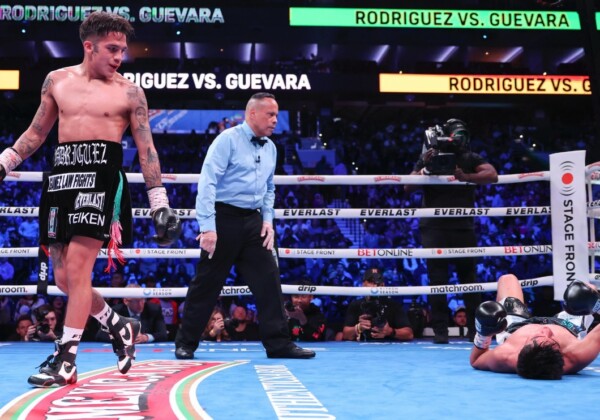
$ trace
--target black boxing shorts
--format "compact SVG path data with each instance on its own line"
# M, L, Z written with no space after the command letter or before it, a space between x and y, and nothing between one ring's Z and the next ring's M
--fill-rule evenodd
M496 342L501 345L516 329L511 330L511 326L522 323L532 317L527 307L520 299L510 296L501 300L499 303L503 305L507 313L507 317L506 317L508 326L506 330L496 335Z
M111 224L118 221L121 226L121 243L127 244L132 242L132 215L130 195L125 173L122 168L123 157L122 144L114 142L101 140L89 140L59 144L55 149L53 170L43 185L39 216L40 220L40 244L45 246L55 243L68 244L73 236L85 236L103 241L103 247L107 246L111 239Z
M507 333L512 333L518 329L526 325L534 324L543 325L557 325L562 327L569 331L573 335L577 337L582 330L580 327L569 320L556 317L531 317L531 318L518 322L511 324L507 329Z

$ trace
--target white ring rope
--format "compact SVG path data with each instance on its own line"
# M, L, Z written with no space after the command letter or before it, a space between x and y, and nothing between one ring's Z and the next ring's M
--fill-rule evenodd
M469 184L457 180L451 175L334 175L274 175L274 181L275 185L386 185L411 184L415 185L438 184ZM497 184L503 184L522 183L534 181L550 181L550 171L537 172L518 174L499 175ZM11 171L3 181L38 182L43 181L43 172L25 172ZM163 183L183 184L198 183L200 174L162 174L161 178ZM143 175L139 173L126 173L127 179L130 183L144 183Z
M308 218L315 219L376 218L412 218L417 217L421 218L434 217L473 217L477 216L488 217L511 217L534 216L545 216L551 214L551 206L536 206L534 207L507 207L485 208L395 208L381 209L357 208L353 209L341 208L275 209L275 218L284 219L295 219ZM10 217L14 216L25 217L39 217L39 207L0 207L0 217ZM600 199L588 203L588 216L600 219L600 212L594 211L600 208ZM181 219L196 219L195 209L173 209ZM131 215L135 218L150 218L150 209L144 208L134 208Z
M508 207L486 208L395 208L381 209L357 208L353 209L343 208L280 209L275 209L275 217L281 219L322 218L340 219L347 218L411 218L418 217L422 218L429 217L471 217L475 216L492 217L542 216L551 214L551 206L538 206L536 207ZM38 217L40 208L34 207L0 207L0 217L10 217L14 216L27 217ZM173 209L181 219L196 219L195 209ZM131 215L135 218L150 218L150 209L142 208L134 208Z
M453 183L466 184L458 181L451 175L353 175L349 176L345 175L274 175L274 184L279 185L357 185L410 184L418 185L435 184L449 184ZM509 174L499 175L496 184L523 183L533 181L550 181L550 171L540 171L520 174ZM12 171L5 177L4 181L31 182L42 182L44 172L34 171ZM164 183L184 184L189 183L198 183L200 174L161 174L161 178ZM593 184L600 184L600 162L596 162L586 166L586 179ZM127 180L131 183L144 183L143 175L139 173L126 173Z
M344 296L408 296L426 294L471 293L492 292L497 290L497 282L488 283L455 284L435 286L396 286L370 287L324 286L291 285L287 284L282 284L282 293L287 294L335 295ZM184 298L187 293L188 287L135 288L94 287L104 298ZM37 293L35 285L14 285L10 286L2 285L0 289L0 296L7 295L25 295ZM524 288L530 287L553 286L553 276L543 277L523 280L519 281ZM221 296L244 295L252 295L248 286L224 286L221 292ZM48 295L65 295L57 286L48 286ZM592 274L589 280L594 280L597 276Z
M300 219L304 218L319 219L374 218L398 218L457 217L511 217L534 216L545 216L551 214L551 206L537 206L533 207L507 207L485 208L395 208L381 209L357 208L353 209L339 208L275 209L275 218L282 219ZM39 216L39 207L0 207L0 217L35 217ZM196 209L173 209L181 219L196 219ZM588 203L588 217L600 218L600 212L596 211L600 208L600 201L596 200ZM150 209L144 208L134 208L131 215L135 218L150 218Z

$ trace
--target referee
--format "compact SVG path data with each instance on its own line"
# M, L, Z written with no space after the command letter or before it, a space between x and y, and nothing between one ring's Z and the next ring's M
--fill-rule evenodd
M196 202L196 215L200 230L198 237L202 251L195 276L190 283L185 301L183 319L175 341L176 347L175 356L179 359L192 359L203 331L208 322L221 290L233 265L249 287L256 301L260 337L269 358L311 358L315 356L315 352L298 347L291 341L283 305L279 270L273 253L274 241L274 231L273 226L275 190L273 181L277 156L276 145L266 137L272 135L277 123L278 105L274 96L269 93L255 93L246 106L244 123L227 129L217 136L209 148L201 171Z

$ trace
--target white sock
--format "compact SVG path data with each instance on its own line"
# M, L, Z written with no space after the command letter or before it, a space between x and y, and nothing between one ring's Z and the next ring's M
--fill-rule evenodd
M79 342L81 339L83 333L83 329L69 327L65 326L63 330L63 334L61 338L60 343L63 344L67 342L74 341Z
M112 314L117 315L108 304L104 301L104 306L101 311L96 314L92 314L93 317L99 321L102 325L106 327L110 327L108 324L109 320L111 320L111 326L117 323L119 317Z

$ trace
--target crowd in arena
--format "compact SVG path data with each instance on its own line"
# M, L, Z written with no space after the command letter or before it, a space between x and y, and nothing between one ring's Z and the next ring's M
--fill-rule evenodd
M335 150L336 165L324 163L313 168L304 167L294 152L300 139L294 132L273 136L281 155L276 174L294 174L409 174L422 150L424 126L421 122L408 123L393 121L383 124L358 123L339 119L323 125L323 137L328 149ZM329 219L281 219L276 221L277 242L281 248L417 248L421 246L417 218L401 218L355 220ZM485 157L501 175L548 170L548 152L586 149L592 137L591 127L581 126L574 130L559 130L543 144L533 144L546 133L525 125L473 124L471 149ZM428 284L425 259L300 259L280 258L281 283L294 284L306 279L315 285L340 286L361 286L364 272L371 267L381 268L386 286L419 286ZM420 192L406 194L401 185L375 186L278 186L275 208L419 208L421 201ZM551 244L550 215L511 217L479 217L476 223L479 246ZM196 259L131 259L118 269L124 280L120 286L135 284L145 287L186 287L194 274ZM154 140L160 156L163 173L199 173L207 150L216 133L154 134ZM480 186L477 190L477 207L515 207L546 206L550 204L549 188L544 182ZM500 275L509 272L524 280L552 274L551 255L515 257L486 257L478 259L477 278L478 282L495 282ZM16 214L0 217L0 248L37 247L38 218ZM0 310L1 340L6 340L14 332L18 317L33 314L37 307L55 302L58 298L38 296L14 297L3 296ZM34 258L0 258L0 283L4 285L34 285L37 280L37 266ZM38 206L40 191L34 183L8 182L2 184L0 206L29 208ZM315 295L313 302L323 312L330 325L341 324L353 296ZM167 188L172 209L194 209L196 186L192 184L169 184ZM528 304L541 316L558 309L546 287L527 289ZM150 218L134 220L134 248L157 248L152 240L153 230ZM45 146L19 167L18 171L47 171L51 168L52 148ZM183 234L173 248L197 249L197 222L193 219L183 219ZM243 306L253 317L253 297L235 296L221 300L227 316L236 306ZM105 272L106 260L98 259L92 278L94 287L111 287L112 274ZM147 197L142 184L131 184L133 208L147 208ZM407 307L412 303L427 309L427 296L394 298ZM171 299L163 308L172 307L170 321L176 327L178 307L184 299ZM2 149L14 143L14 133L6 126L0 136ZM461 296L448 295L449 316L461 306ZM126 172L140 172L139 164L134 157L126 166ZM228 285L244 284L233 270L227 281ZM448 283L458 283L454 275Z

